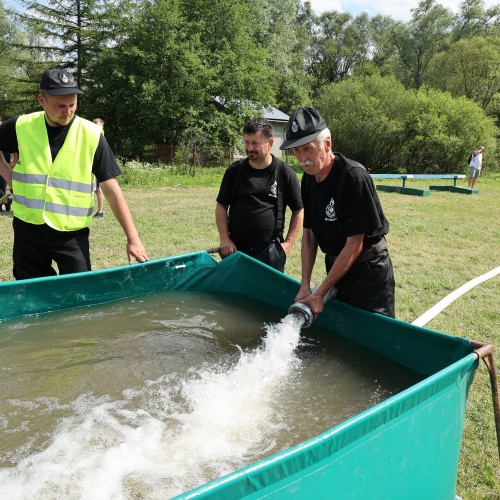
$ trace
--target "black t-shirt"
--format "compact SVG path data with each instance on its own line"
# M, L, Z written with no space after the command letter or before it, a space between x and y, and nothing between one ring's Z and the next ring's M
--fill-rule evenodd
M284 230L285 219L283 214L280 227L276 228L277 218L278 197L282 198L283 213L287 206L293 211L302 210L302 202L300 194L300 185L296 174L292 168L273 156L272 164L264 169L256 169L250 166L248 158L234 163L229 167L224 174L217 199L219 203L229 208L229 229L230 235L237 248L243 251L262 246L266 244L272 239L282 235Z
M101 135L97 149L94 156L92 171L98 182L103 182L122 174L118 165L110 147L103 135ZM18 152L18 144L15 125L18 117L14 117L0 125L0 151L4 151L12 153ZM52 157L54 159L61 148L65 140L70 127L74 119L66 127L50 127L46 121L46 126Z
M347 237L365 233L364 250L379 241L389 230L389 223L385 217L373 182L369 174L361 164L346 158L339 153L335 153L334 164L327 178L320 183L316 182L315 177L304 173L301 186L301 190L304 207L304 227L312 230L321 250L330 255L337 256L345 245Z

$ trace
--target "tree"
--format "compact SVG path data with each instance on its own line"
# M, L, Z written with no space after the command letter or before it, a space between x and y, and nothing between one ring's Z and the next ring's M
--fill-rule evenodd
M23 40L27 39L27 34L23 33L16 25L12 17L12 13L3 7L3 0L0 0L0 114L3 119L34 109L35 105L33 97L33 87L30 83L26 83L26 76L29 70L29 66L25 62L37 59L38 54L17 48Z
M198 94L204 98L198 105L189 108L193 118L184 128L186 134L204 139L210 144L213 155L221 159L231 146L241 142L241 130L244 122L248 117L274 101L274 88L275 74L269 66L268 50L257 42L254 34L255 20L252 4L244 0L198 0L195 4L190 0L181 0L181 6L187 32L195 34L199 43L198 53L203 61L204 71L208 71L208 75L201 74L197 79Z
M143 156L145 148L153 143L176 144L187 142L209 148L213 157L222 157L228 150L230 144L240 138L243 121L250 111L249 101L262 105L269 103L272 98L272 74L265 64L266 52L258 48L247 31L249 11L246 2L226 0L203 0L193 3L188 0L151 0L142 4L140 10L134 18L124 19L122 30L126 35L111 48L105 48L89 69L95 83L88 91L94 114L99 111L109 125L107 134L116 151L125 156Z
M29 37L17 47L23 50L44 54L42 58L32 64L30 74L37 84L42 72L51 67L61 67L70 70L74 75L79 88L85 89L87 82L87 69L90 63L104 46L113 41L116 23L119 15L123 16L130 4L126 2L120 2L119 6L110 0L50 0L46 2L26 0L19 0L21 5L25 8L23 12L17 12L16 16L21 25L25 26ZM85 101L85 96L80 101L80 109Z
M303 105L311 105L311 89L313 85L314 78L309 70L312 61L313 35L315 29L316 17L312 9L310 1L303 2L298 2L296 13L293 36L295 44L292 52L291 69L286 77L281 79L281 86L278 90L277 97L277 101L283 111L291 113L299 107Z
M326 12L319 16L315 16L309 2L305 2L302 7L298 10L297 17L301 33L301 39L305 48L301 51L304 55L304 69L312 78L312 95L318 95L321 91L322 87L332 82L338 82L357 74L369 74L373 73L392 74L396 52L392 37L393 29L397 24L391 17L378 15L371 19L365 12L353 18L350 14L333 11Z
M315 78L315 92L327 83L337 82L351 75L356 68L361 66L367 59L369 48L369 23L367 14L362 14L354 18L349 14L332 11L323 13L317 20L317 28L313 36L313 49L309 70Z
M0 117L5 120L9 114L8 109L8 98L11 92L11 89L8 84L8 74L12 71L13 67L11 58L10 41L12 30L11 26L3 5L3 0L0 0Z
M9 39L11 32L11 26L7 17L4 7L3 0L0 0L0 57L2 62L8 60L9 54L9 47L10 49Z
M253 0L249 5L249 23L247 28L255 42L256 47L266 51L266 64L278 72L282 71L286 72L290 67L293 55L293 50L296 42L294 38L298 5L298 0Z
M463 38L452 46L448 51L437 54L432 60L429 66L429 84L437 88L451 92L455 97L464 96L476 102L486 111L491 110L500 103L500 36Z
M394 59L396 55L396 49L392 41L391 34L394 28L397 23L389 16L376 15L369 22L369 59L365 64L369 63L380 70L381 74L392 74Z
M452 40L457 41L463 38L469 38L477 36L483 36L491 34L499 34L500 5L495 5L488 9L485 9L483 0L464 0L460 6L460 12L457 18L452 33Z
M412 9L412 19L408 24L396 23L392 31L392 41L397 50L399 58L397 71L400 80L408 87L418 88L425 83L427 70L430 61L434 55L448 47L453 18L451 12L435 2L435 0L421 0L417 8Z
M203 65L197 51L199 44L187 38L178 0L169 1L159 0L155 2L145 2L133 18L123 18L120 30L128 34L111 47L105 47L88 68L94 84L87 90L92 115L102 116L107 124L106 134L116 153L124 157L143 156L145 147L154 143L175 143L195 107L203 102L196 79L201 77Z
M241 0L198 0L195 4L190 0L181 0L182 11L186 26L186 30L192 31L199 40L200 46L206 67L210 69L213 78L203 83L212 87L207 90L213 96L221 96L226 101L251 99L258 103L267 104L272 101L272 83L270 79L274 76L269 67L268 51L266 47L259 46L253 34L253 13L248 2Z
M255 0L249 4L251 21L247 28L251 33L257 47L265 51L267 55L264 64L273 72L272 79L274 90L273 100L267 104L275 104L281 109L288 112L303 104L308 100L309 81L304 70L304 47L303 32L297 18L299 12L302 8L300 0Z

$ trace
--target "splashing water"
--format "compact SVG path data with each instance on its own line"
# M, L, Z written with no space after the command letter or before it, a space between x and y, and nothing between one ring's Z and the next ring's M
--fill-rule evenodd
M195 487L277 451L273 437L276 430L285 426L283 413L275 404L277 395L284 390L300 367L300 361L294 352L300 341L300 322L289 314L278 324L266 326L267 334L258 348L247 352L241 351L238 361L233 365L205 366L191 369L183 378L170 374L145 383L142 387L124 391L122 400L85 394L66 406L73 416L60 419L56 430L44 450L25 457L14 467L0 469L0 498L17 499L86 499L167 498Z

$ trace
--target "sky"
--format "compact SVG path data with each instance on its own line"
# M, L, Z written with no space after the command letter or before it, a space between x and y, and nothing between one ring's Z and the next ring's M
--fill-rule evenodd
M318 15L325 11L329 11L334 10L344 12L349 12L354 17L365 10L371 18L378 14L391 16L393 19L406 22L410 20L411 16L411 9L418 5L419 0L309 0L314 11ZM437 0L438 3L445 7L449 8L452 12L457 13L462 0ZM16 6L16 0L4 0L4 6L12 8ZM499 0L484 0L485 7L490 7L498 3Z
M379 14L391 16L393 19L405 22L411 20L411 9L419 5L419 0L309 0L314 11L318 15L325 11L330 11L334 10L344 12L349 12L353 17L364 11L368 12L369 18ZM450 9L453 13L458 13L462 0L437 0L438 3L445 7ZM498 3L498 0L485 0L484 4L486 8L490 7Z

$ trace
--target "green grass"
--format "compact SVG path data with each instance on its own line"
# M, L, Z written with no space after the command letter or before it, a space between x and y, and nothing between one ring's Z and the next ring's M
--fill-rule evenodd
M480 190L480 195L467 195L435 191L428 198L380 192L379 196L390 224L388 240L396 275L396 314L399 319L411 322L452 291L468 281L500 265L499 243L500 239L500 176L480 177L476 187ZM215 200L223 169L198 169L194 177L181 169L170 171L164 168L144 174L138 166L135 172L125 172L121 183L143 241L151 260L205 249L219 245L214 219ZM457 492L464 499L500 499L500 469L488 373L482 362L470 390L461 456ZM492 344L498 350L500 346L498 287L500 280L499 276L473 289L450 306L427 325L431 329ZM92 223L91 246L93 269L99 269L126 264L125 239L117 222L105 205L105 218ZM12 280L11 265L12 236L11 215L3 214L0 218L0 227L3 243L0 249L0 280ZM292 251L286 270L290 276L300 279L300 239ZM319 283L323 276L322 256L313 274L313 283ZM429 181L407 180L407 187L428 188ZM395 180L376 182L397 185Z
M192 187L197 186L210 187L216 187L220 185L220 181L224 172L226 167L212 167L210 168L192 167L185 165L146 164L135 161L129 161L122 168L122 174L120 181L122 186L130 185L136 187L148 188L165 187Z

